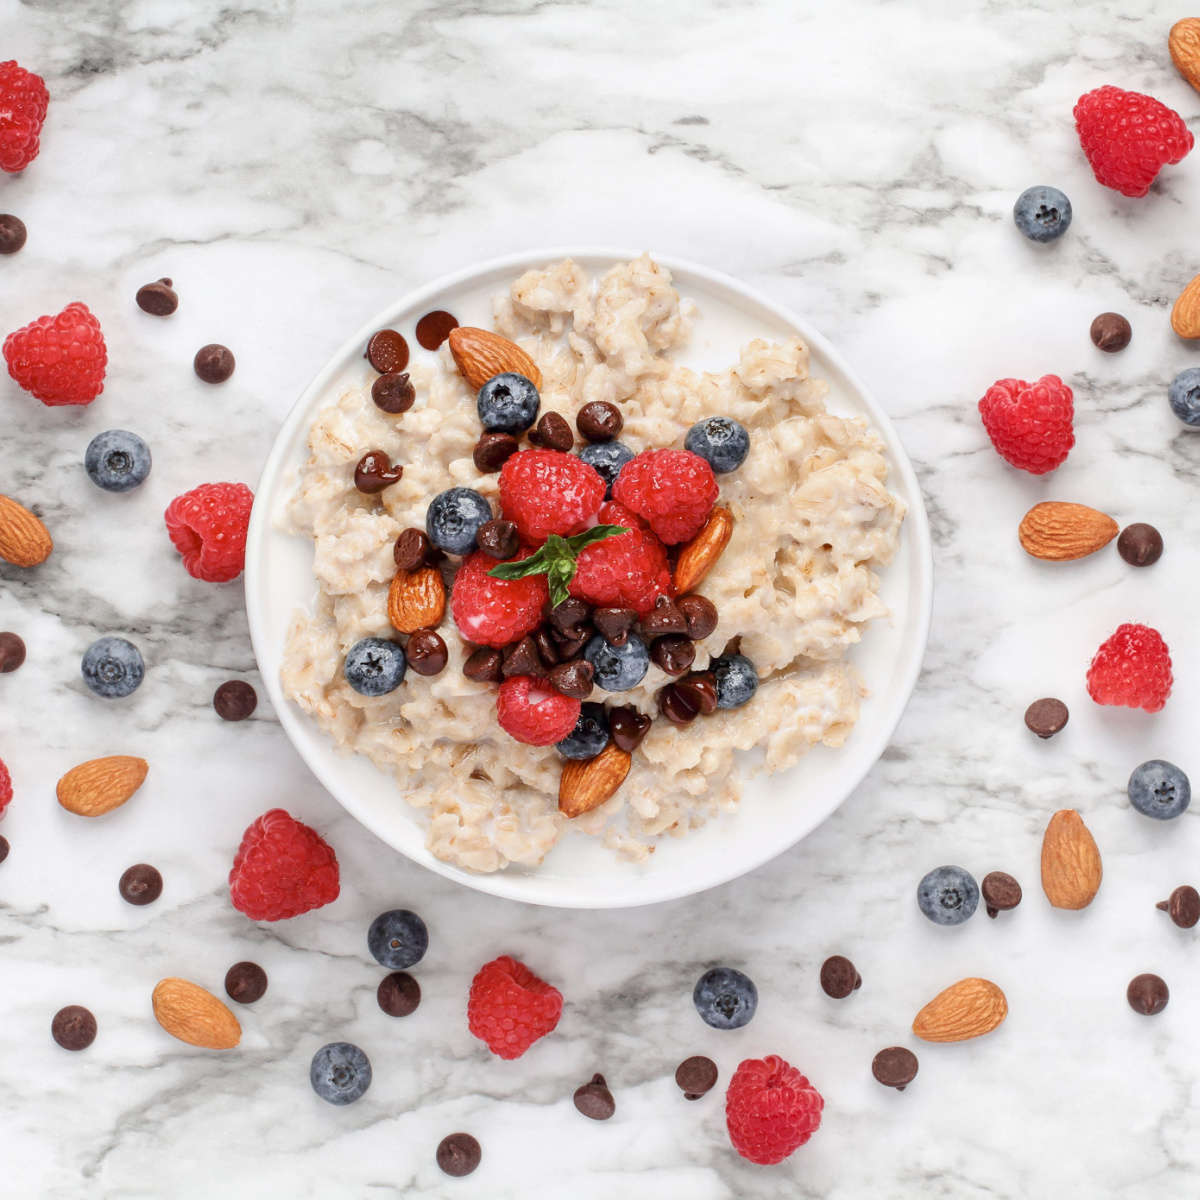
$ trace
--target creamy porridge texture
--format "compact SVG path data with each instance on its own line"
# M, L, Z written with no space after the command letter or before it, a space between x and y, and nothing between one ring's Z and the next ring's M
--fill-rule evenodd
M537 864L571 825L596 836L625 859L645 858L661 834L679 836L740 799L737 752L761 748L768 773L791 766L815 743L841 747L857 720L864 685L844 654L873 619L886 615L874 569L889 563L896 549L905 506L886 487L887 468L878 436L861 418L843 419L825 411L825 382L811 377L804 340L750 341L731 370L699 375L673 362L690 335L689 305L672 286L669 274L645 254L594 279L570 260L522 275L495 303L495 331L519 343L542 370L541 411L561 413L571 424L585 402L616 403L625 419L621 439L634 451L681 447L689 427L711 415L731 416L749 431L751 449L740 468L718 477L721 505L735 518L730 543L695 591L712 601L720 617L716 630L696 645L696 672L734 641L757 668L761 686L750 703L678 727L658 714L657 694L672 679L653 663L639 686L616 694L595 690L590 700L632 706L655 719L617 793L599 808L568 821L557 809L563 758L555 748L520 744L497 725L496 686L464 677L462 666L469 652L447 612L439 629L450 653L447 667L434 677L409 672L399 689L373 700L351 689L341 673L346 651L363 637L395 637L386 609L396 537L408 526L423 528L430 500L450 487L472 487L499 509L496 474L480 474L471 456L480 431L474 392L461 377L445 344L433 365L410 366L417 403L401 416L388 415L372 403L370 373L318 413L309 435L310 454L288 508L291 531L313 538L319 597L312 612L297 611L290 625L282 674L286 693L346 750L361 753L397 779L398 799L428 812L428 849L439 858L482 873L514 863ZM404 468L402 479L375 497L354 488L354 466L367 450L383 451ZM458 560L442 564L449 585Z

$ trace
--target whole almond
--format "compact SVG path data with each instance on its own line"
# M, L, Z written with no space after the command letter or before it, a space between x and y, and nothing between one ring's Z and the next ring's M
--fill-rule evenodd
M674 572L674 582L677 593L681 595L694 589L704 578L726 548L732 534L734 520L730 510L723 508L714 508L703 529L681 549Z
M16 566L26 568L38 565L47 559L53 548L53 542L47 528L36 515L14 500L0 494L0 557Z
M1200 18L1185 18L1175 23L1169 33L1168 46L1172 61L1183 78L1200 92Z
M1186 339L1200 339L1200 275L1197 275L1187 286L1175 302L1171 316L1172 327L1179 336Z
M559 811L569 818L573 818L595 809L612 797L628 774L632 760L631 755L610 742L599 754L588 760L567 760L563 765L559 791Z
M464 326L452 330L448 339L451 352L460 373L473 390L478 390L492 378L500 373L514 372L526 377L540 390L543 376L532 358L514 342L488 330Z
M1100 854L1094 839L1078 813L1073 810L1059 810L1051 819L1044 835L1041 858L1041 875L1044 892L1053 907L1078 911L1088 906L1096 895L1102 880L1102 866Z
M1107 515L1085 505L1062 502L1042 502L1030 509L1021 522L1018 533L1021 544L1030 555L1043 560L1066 561L1088 556L1108 544L1120 532L1117 523Z
M174 1037L191 1045L211 1049L228 1049L238 1046L241 1036L241 1026L231 1010L219 999L198 985L180 978L172 977L161 980L154 989L152 999L154 1015L161 1027Z
M1008 1006L1004 992L991 981L977 977L970 977L959 981L941 992L920 1010L912 1024L913 1034L924 1040L934 1042L953 1042L971 1039L990 1032L999 1026L1007 1016Z
M400 632L411 633L423 628L436 628L444 616L446 605L446 590L440 567L426 566L413 571L398 570L389 589L388 602L388 616L393 626Z
M111 756L85 762L71 769L59 780L56 791L60 805L69 811L86 817L96 817L114 810L129 800L145 780L149 764L142 758L131 756Z

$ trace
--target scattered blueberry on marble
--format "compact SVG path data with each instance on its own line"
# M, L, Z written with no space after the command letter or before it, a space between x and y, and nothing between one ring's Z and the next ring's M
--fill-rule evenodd
M1019 197L1014 206L1013 217L1019 231L1026 237L1036 242L1045 243L1055 241L1065 233L1072 220L1072 208L1068 197L1059 189L1043 185L1027 188Z
M622 467L636 456L634 451L621 441L614 440L607 442L589 444L579 451L578 457L585 463L594 468L606 483L606 499L611 499L613 484Z
M536 387L528 378L517 373L507 372L495 376L486 382L478 392L477 409L481 424L486 431L519 435L532 426L537 417L540 406L540 396Z
M314 1054L310 1068L310 1082L317 1095L333 1105L347 1105L359 1099L371 1086L372 1070L368 1058L360 1048L350 1043L338 1042L325 1045Z
M725 416L712 416L692 426L685 437L684 448L706 460L716 474L731 472L740 466L749 452L750 442L748 431L738 422Z
M967 920L974 914L980 900L980 891L975 879L965 870L956 866L949 865L936 868L925 875L918 886L917 895L919 907L924 915L935 924L946 926L958 925Z
M378 697L394 691L403 681L406 671L406 661L403 649L398 643L382 638L370 637L358 641L347 653L344 664L344 676L351 687L360 694L369 697Z
M144 677L144 660L138 648L126 639L110 636L95 641L84 654L81 665L84 682L94 694L107 699L127 697L138 688Z
M454 487L436 495L428 508L426 519L426 533L433 544L443 551L462 556L468 555L476 549L476 536L479 528L493 517L489 502L479 493L466 487Z
M728 1030L743 1027L752 1019L756 1011L758 996L755 984L743 973L732 968L718 967L708 971L698 980L693 993L693 1002L701 1018L714 1029Z
M1140 765L1133 771L1128 784L1129 799L1134 808L1144 815L1161 820L1177 818L1188 808L1190 801L1190 783L1187 775L1175 765L1162 760L1150 760Z
M709 668L714 677L717 691L717 707L726 709L737 708L746 704L756 693L758 686L757 670L749 659L739 654L719 656L711 661Z
M428 931L422 919L415 913L404 909L385 912L375 918L368 931L368 947L374 958L383 966L393 971L403 970L420 961L427 951L429 942Z
M1168 399L1173 412L1179 420L1192 427L1200 426L1200 367L1193 367L1184 370L1174 378L1168 389Z
M94 484L104 490L117 493L132 490L144 482L151 469L152 461L150 449L143 439L129 431L116 429L100 433L93 438L86 449L84 463L87 473Z
M557 749L565 758L583 760L593 758L603 750L609 741L609 732L607 716L603 705L593 702L586 702L581 705L581 711L575 727L569 735L557 743Z
M629 633L623 645L618 646L610 644L602 634L597 633L590 638L583 650L584 658L594 666L593 683L597 686L611 692L628 690L638 685L645 676L650 661L648 649L644 641L634 633Z

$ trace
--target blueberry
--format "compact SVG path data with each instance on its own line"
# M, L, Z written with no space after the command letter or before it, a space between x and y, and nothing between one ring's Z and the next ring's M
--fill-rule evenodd
M1179 816L1188 808L1190 801L1190 783L1188 777L1181 769L1170 763L1162 760L1150 760L1140 765L1133 771L1128 784L1128 793L1131 804L1143 815L1161 820L1168 820Z
M644 641L634 633L628 633L626 643L620 647L610 645L601 634L594 634L585 645L583 655L594 666L594 684L610 692L629 690L641 682L649 666L649 653Z
M917 892L918 904L924 915L936 924L946 926L961 924L971 917L977 908L980 896L979 888L975 880L968 872L957 866L942 866L931 871L921 880Z
M331 1104L342 1106L358 1100L369 1089L372 1079L371 1065L365 1053L358 1046L345 1042L336 1042L325 1045L314 1054L310 1068L310 1082L317 1095Z
M1186 369L1176 376L1169 386L1168 397L1171 408L1178 419L1190 426L1200 426L1200 368L1194 367Z
M598 472L606 483L606 499L611 499L613 484L622 467L636 456L634 451L622 442L615 440L610 442L589 444L579 452L578 457Z
M1072 215L1071 203L1065 194L1058 189L1043 185L1027 188L1017 199L1013 212L1014 221L1022 234L1034 242L1045 243L1055 241L1065 233L1071 223Z
M144 440L132 433L124 430L110 430L96 435L86 449L84 461L85 468L93 483L104 490L112 492L124 492L137 487L147 478L152 464L150 449Z
M97 695L106 698L121 698L132 694L142 682L145 670L143 657L137 647L125 639L109 636L100 639L93 643L84 654L81 665L84 682Z
M368 637L357 642L346 654L344 665L344 674L347 681L356 692L367 697L378 697L394 691L404 679L407 665L403 649L397 642L382 638Z
M712 660L709 668L713 673L716 683L718 707L727 709L740 707L748 702L756 693L758 686L758 675L753 663L742 654L720 656Z
M428 949L428 931L422 919L411 911L402 909L385 912L376 917L368 931L368 946L372 955L381 965L390 970L404 970L420 961Z
M728 1030L739 1028L747 1024L755 1014L758 997L756 986L746 975L732 968L718 967L707 971L696 983L693 994L693 1002L701 1018L709 1025L717 1029Z
M470 554L477 548L476 536L480 526L493 519L489 503L479 492L463 487L454 487L436 495L427 510L426 532L431 541L440 549L448 553L463 556Z
M744 426L729 417L715 416L706 419L692 426L685 437L685 449L706 460L715 473L727 473L739 467L745 459L750 449L749 433Z
M606 711L603 705L593 702L586 702L581 705L581 712L575 727L569 735L557 743L557 749L565 758L583 760L593 758L603 750L609 741L609 731Z
M485 383L478 393L477 408L480 421L486 431L519 435L532 426L537 417L540 405L540 396L534 384L523 375L507 372L495 376Z

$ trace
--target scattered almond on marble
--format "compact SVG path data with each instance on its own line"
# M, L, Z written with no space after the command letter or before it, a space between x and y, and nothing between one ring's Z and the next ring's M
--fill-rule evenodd
M1073 810L1059 810L1051 819L1044 836L1041 858L1042 885L1047 898L1054 907L1070 910L1080 910L1091 904L1102 882L1102 862L1096 842L1078 813Z
M241 1038L241 1026L231 1010L219 999L198 985L177 977L162 979L155 987L152 996L153 1013L161 1027L174 1037L191 1045L212 1049L228 1049L238 1046Z
M599 754L589 760L566 760L562 770L559 791L559 811L569 818L577 817L595 809L612 797L626 777L631 767L632 756L610 741Z
M96 817L114 810L130 799L144 781L148 772L148 763L142 758L131 756L111 756L85 762L71 769L58 782L56 793L61 807L82 816Z
M1197 275L1187 286L1178 298L1173 307L1171 317L1172 327L1179 336L1186 339L1200 339L1200 275Z
M528 378L539 390L543 384L541 372L530 356L515 343L491 331L475 327L461 326L451 331L448 338L451 353L461 375L474 390L480 389L488 380L501 373L513 372Z
M444 581L439 567L425 566L412 571L397 570L390 587L387 604L389 620L398 631L411 634L420 629L435 629L444 617L446 605L446 593Z
M1172 61L1183 78L1200 92L1200 18L1185 18L1175 23L1169 33L1168 46Z
M942 991L920 1010L913 1022L912 1029L915 1035L923 1040L935 1042L953 1042L967 1040L991 1032L1003 1022L1008 1012L1007 1000L1002 990L989 980L969 976Z
M1081 504L1061 502L1044 502L1036 505L1025 515L1019 527L1019 539L1026 552L1037 558L1050 561L1066 561L1085 557L1101 549L1117 536L1120 528L1115 521L1102 512Z
M694 589L704 578L723 552L731 538L734 522L733 515L729 509L717 507L712 512L702 530L681 549L674 572L674 582L677 593L681 595Z
M53 543L47 528L37 516L18 502L4 495L0 495L0 557L12 564L24 568L39 565L48 558L53 548Z

